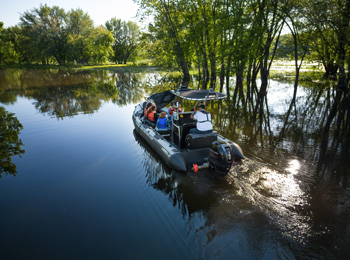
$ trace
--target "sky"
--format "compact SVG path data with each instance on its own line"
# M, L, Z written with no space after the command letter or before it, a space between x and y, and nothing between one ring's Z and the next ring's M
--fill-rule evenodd
M0 22L3 22L5 28L16 25L21 21L19 19L21 14L34 8L39 8L41 4L46 4L51 7L55 5L58 6L66 11L79 8L90 15L95 24L95 26L102 25L113 17L115 17L124 21L132 21L139 24L138 19L134 17L137 15L138 6L131 0L10 0L2 2L0 9Z

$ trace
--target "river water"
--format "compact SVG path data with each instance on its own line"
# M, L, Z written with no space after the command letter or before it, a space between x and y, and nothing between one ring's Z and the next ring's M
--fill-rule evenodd
M236 164L226 178L214 177L209 170L183 173L169 169L146 142L135 132L131 117L135 105L151 93L175 85L173 79L158 71L145 71L137 72L101 70L89 71L2 69L0 73L1 151L0 206L0 259L350 259L350 228L349 135L325 135L321 131L327 116L326 111L334 96L332 89L314 81L299 85L296 108L292 110L288 123L284 122L293 91L293 82L282 80L270 80L265 115L261 128L249 118L249 109L244 110L227 101L209 107L214 119L214 128L241 146L246 156L245 160Z

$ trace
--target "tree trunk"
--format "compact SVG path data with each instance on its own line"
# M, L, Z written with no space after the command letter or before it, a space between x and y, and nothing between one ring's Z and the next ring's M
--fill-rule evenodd
M333 60L329 62L326 62L326 64L324 64L325 73L323 77L325 79L336 79L337 77L338 65L335 64Z
M246 102L246 106L248 102L251 102L251 86L252 70L253 66L252 61L253 63L252 59L250 59L248 67L247 75L246 79L247 83L247 89Z
M201 74L201 62L199 52L200 51L196 50L196 54L198 62L198 81L201 81L201 77L202 79Z
M203 54L202 52L203 58L203 76L202 89L206 89L207 88L207 84L209 80L208 81L209 75L208 62L206 52L204 47L203 50Z
M220 77L220 90L218 91L222 92L223 91L223 87L225 78L225 70L224 59L223 57L221 62Z
M210 87L213 89L215 89L216 81L216 76L217 78L216 71L216 62L215 45L217 44L214 44L214 48L211 50L210 57L211 72L210 83Z
M228 58L227 64L226 75L226 92L228 99L230 96L230 79L231 63L231 53Z
M338 55L339 63L339 71L338 84L338 88L344 90L348 89L347 88L347 81L346 76L344 63L345 59L346 52L345 51L345 47L344 42L347 41L343 39L343 35L341 35L339 41L339 57Z
M162 3L166 13L166 18L168 22L171 27L171 33L175 41L175 46L177 55L179 62L179 64L182 70L184 78L183 76L183 78L182 85L186 85L187 86L190 80L190 74L188 68L183 51L182 50L181 46L176 33L175 27L170 16L169 10L168 9L166 5L164 0L161 0Z

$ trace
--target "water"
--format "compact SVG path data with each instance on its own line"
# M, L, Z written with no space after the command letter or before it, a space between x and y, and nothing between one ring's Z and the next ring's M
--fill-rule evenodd
M177 172L167 167L152 149L134 130L131 115L135 105L163 79L159 72L138 73L101 71L79 72L51 70L1 70L0 75L0 101L3 108L22 124L17 140L22 140L24 151L10 157L15 169L2 172L0 180L0 259L232 259L347 259L350 255L348 245L350 241L349 168L341 168L336 162L342 158L336 154L333 161L318 162L321 140L317 135L317 118L308 112L308 116L292 118L299 128L292 124L282 139L275 141L284 119L280 116L288 107L290 95L287 91L292 83L271 81L269 104L271 133L257 136L250 121L244 121L242 115L231 117L232 109L229 104L212 108L215 128L226 136L240 144L248 159L235 166L225 179L213 177L207 169L197 174ZM308 105L307 98L317 96L317 91L301 86L299 92L300 109ZM323 108L316 101L310 107ZM309 122L307 127L300 121ZM338 149L346 145L342 142Z

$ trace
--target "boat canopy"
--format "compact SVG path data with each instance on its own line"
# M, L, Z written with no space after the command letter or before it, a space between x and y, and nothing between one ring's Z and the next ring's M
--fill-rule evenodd
M158 93L151 95L148 99L152 100L156 105L157 107L157 109L161 109L166 106L172 101L174 100L175 96L170 90L166 91L163 92L159 93Z
M211 90L205 90L185 89L179 89L177 90L171 90L172 93L177 96L184 99L189 100L198 101L217 100L223 99L227 96L225 94L218 92L215 91L210 89Z
M223 99L227 96L225 94L211 90L201 90L182 88L180 88L176 90L170 90L159 93L154 94L149 97L148 99L153 101L156 105L158 110L161 109L166 106L172 101L176 98L174 97L177 96L183 99L194 101L200 101L219 100Z

